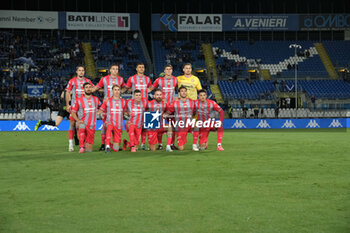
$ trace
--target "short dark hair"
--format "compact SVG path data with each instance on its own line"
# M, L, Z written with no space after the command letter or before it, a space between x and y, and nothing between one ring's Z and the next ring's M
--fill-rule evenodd
M159 92L163 93L161 92L163 91L159 88L155 88L157 89L154 89L154 93Z
M169 67L173 69L173 66L170 64L166 64L164 68L164 70Z
M181 87L177 90L180 91L182 90L180 89L186 89L186 90L188 89L184 86L179 86Z
M186 63L184 64L183 64L182 68L183 70L185 66L190 65L192 69L192 64L190 63Z
M83 88L85 88L85 86L90 85L92 85L88 82L87 82L83 84Z
M85 66L81 65L77 65L79 66L76 66L76 72L81 66L85 71Z
M146 66L145 65L143 62L138 62L136 65L136 68L140 65Z
M203 93L207 94L207 91L204 89L202 89L198 91L198 94Z
M134 91L134 94L139 93L141 93L141 90L137 89Z
M120 86L116 84L112 86L112 90L116 87L118 87L120 90Z
M117 66L119 69L119 64L115 63L116 64L112 64L110 67L110 70L113 66Z

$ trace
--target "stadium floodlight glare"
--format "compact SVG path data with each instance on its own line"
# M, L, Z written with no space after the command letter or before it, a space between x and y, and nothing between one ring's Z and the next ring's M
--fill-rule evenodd
M296 59L294 64L295 66L295 109L297 109L298 96L297 83L297 61ZM291 44L290 43L289 48L294 48L295 55L294 53L295 60L297 57L297 49L301 49L302 47L301 45L295 44ZM297 115L296 116L297 118Z

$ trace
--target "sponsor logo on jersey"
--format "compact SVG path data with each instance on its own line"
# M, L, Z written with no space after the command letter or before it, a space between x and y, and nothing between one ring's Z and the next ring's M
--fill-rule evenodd
M85 106L84 111L87 113L94 113L95 111L95 107L88 108L86 107ZM90 103L89 105L91 105Z

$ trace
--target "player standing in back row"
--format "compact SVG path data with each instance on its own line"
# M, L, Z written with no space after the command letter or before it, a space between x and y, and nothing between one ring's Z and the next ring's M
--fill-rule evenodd
M88 83L93 87L94 86L91 81L91 80L85 77L84 78L85 71L85 67L80 65L81 66L77 66L76 71L77 76L70 79L66 88L66 94L65 98L66 102L66 111L70 113L71 113L72 108L74 108L74 104L78 98L82 97L84 94L83 84ZM69 137L69 150L70 152L74 151L73 142L74 135L75 131L75 121L74 119L71 115L69 118L70 124L69 131L68 129Z
M175 90L178 86L178 82L177 78L172 75L173 69L172 65L168 64L164 67L164 72L159 78L154 81L153 85L150 89L149 87L149 92L155 90L153 89L158 88L162 90L162 96L163 100L166 104L170 106L175 100ZM175 131L173 131L171 125L167 130L167 145L169 144L171 148L171 149L168 148L169 151L179 149L174 145L175 139ZM161 143L159 149L163 148L162 147L162 144ZM162 140L160 137L160 141Z
M178 86L179 88L182 86L186 87L187 91L187 98L194 100L197 100L197 91L201 90L202 88L200 81L197 76L192 75L192 66L190 63L186 63L183 65L183 69L184 75L182 75L177 77L178 81Z
M138 89L141 93L141 98L147 100L148 100L148 90L152 85L151 79L147 76L144 75L145 70L145 66L144 63L138 63L136 67L137 74L134 75L129 78L125 86L127 88L132 90L132 94L134 97L134 91ZM142 138L141 149L145 150L146 149L144 144L146 140L147 132L146 130L142 130Z
M177 77L178 81L178 85L179 87L183 86L187 88L187 98L189 98L192 100L197 100L197 91L201 90L202 88L200 81L197 76L192 75L192 66L190 63L186 63L183 65L183 69L184 75L180 76ZM192 132L194 141L197 142L199 135L199 130L198 128L194 128ZM193 145L193 150L197 151L198 150L199 150L197 143ZM196 118L196 116L193 117Z
M124 86L124 80L122 77L118 76L119 69L119 65L117 64L112 64L110 68L110 75L109 75L102 77L98 84L93 88L93 92L94 92L102 88L103 88L104 92L104 101L113 96L112 86L117 85L119 86L119 92ZM102 116L103 126L101 130L101 144L100 151L101 151L105 150L106 136L106 131L107 127L105 123L107 115L103 114Z

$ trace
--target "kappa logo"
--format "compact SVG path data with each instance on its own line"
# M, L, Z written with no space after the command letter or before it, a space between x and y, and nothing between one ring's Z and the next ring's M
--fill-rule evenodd
M13 129L14 131L18 130L19 131L23 131L30 130L30 128L25 124L27 123L19 121L15 128Z
M320 128L319 124L315 121L317 120L310 120L306 127L307 128Z
M269 124L268 124L266 120L261 120L257 126L255 127L258 128L271 128Z
M246 128L246 127L242 121L243 120L236 120L232 127L230 128Z
M296 127L292 121L293 120L286 120L286 121L282 126L281 128L296 128Z
M343 127L341 123L340 124L339 120L333 119L333 120L329 126L327 127L332 128L342 128Z
M144 112L143 125L144 129L159 129L161 126L161 113L158 111L154 112Z
M48 131L59 130L58 127L49 125L46 125L41 129L42 131L47 130Z

